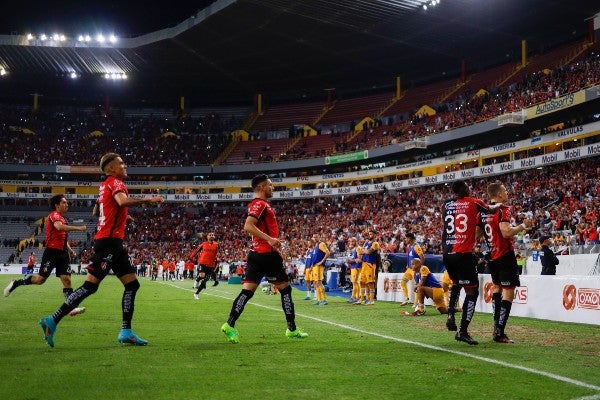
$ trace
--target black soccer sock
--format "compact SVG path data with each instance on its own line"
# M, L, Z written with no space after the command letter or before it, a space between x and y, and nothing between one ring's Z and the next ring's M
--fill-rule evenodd
M498 327L498 322L500 318L500 313L501 307L502 297L501 293L493 293L492 298L493 317L494 323L494 331L495 333Z
M31 285L32 283L32 279L33 275L29 275L25 277L14 281L12 291L11 289L11 293L16 287L24 285Z
M478 298L477 294L473 295L467 294L464 301L460 329L462 332L466 332L475 312L475 307L477 302L477 298Z
M66 300L73 292L73 289L71 288L63 288L63 294Z
M500 313L498 323L498 330L499 330L498 334L503 336L505 332L505 328L509 317L512 305L512 302L506 300L502 300L501 302Z
M292 290L291 285L279 291L281 294L281 300L282 308L285 314L286 319L288 328L291 332L296 330L295 317L295 313L294 304L292 298Z
M450 318L454 318L454 315L456 311L456 304L460 294L460 286L457 284L453 284L450 290L448 309L448 317Z
M131 322L133 315L134 311L135 297L140 285L137 279L124 285L124 291L122 299L122 315L123 319L122 324L122 329L131 329Z
M232 327L234 327L235 323L243 311L246 304L251 299L255 292L246 289L242 289L242 290L233 303L227 323Z
M91 295L97 291L98 285L89 281L85 281L83 285L73 292L66 300L63 304L53 315L54 320L58 324L61 319L80 304L83 300Z

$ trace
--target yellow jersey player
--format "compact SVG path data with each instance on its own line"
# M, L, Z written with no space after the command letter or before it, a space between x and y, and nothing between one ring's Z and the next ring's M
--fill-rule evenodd
M408 282L414 279L414 272L412 269L412 260L418 257L423 265L425 260L424 253L420 245L416 242L416 238L414 234L409 232L405 236L405 242L407 246L407 267L405 272L402 278L400 283L403 291L404 296L404 300L399 306L405 306L411 303L408 294Z
M422 264L420 258L414 258L412 261L412 268L414 272L414 277L416 284L415 288L417 309L414 311L412 315L416 316L425 314L425 310L424 301L425 297L432 299L433 302L437 310L442 314L447 314L448 311L444 294L444 290L441 284L430 271L428 267Z

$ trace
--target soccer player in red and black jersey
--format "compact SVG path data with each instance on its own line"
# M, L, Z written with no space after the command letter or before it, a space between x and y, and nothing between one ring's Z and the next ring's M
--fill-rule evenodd
M131 321L133 316L136 293L140 286L136 276L136 269L132 264L129 256L123 244L125 233L125 226L128 219L128 207L149 203L163 203L163 196L156 196L145 198L132 198L128 196L128 191L123 181L127 176L126 165L120 156L115 153L107 153L100 159L100 169L108 176L100 185L98 198L92 214L98 217L97 233L94 237L94 254L88 267L88 272L84 284L72 293L61 307L52 315L44 317L39 322L44 332L44 337L49 346L54 347L54 335L57 325L61 319L76 307L86 298L96 292L100 283L112 269L124 286L124 291L122 299L122 324L118 339L119 343L129 343L135 345L147 345L147 341L137 336L131 329Z
M249 204L247 217L244 226L244 231L252 236L252 248L249 252L247 259L247 268L242 278L242 290L233 303L227 322L222 325L221 329L230 343L239 343L238 331L233 327L243 311L245 306L254 294L263 277L277 288L281 294L281 302L287 323L286 336L290 338L304 338L309 335L296 327L294 305L292 298L292 291L281 252L282 244L279 238L279 228L274 210L267 200L273 195L273 184L266 174L256 175L252 180L251 184L256 196Z
M529 229L532 225L531 219L527 218L520 225L512 226L511 221L513 217L511 208L507 206L508 196L505 186L500 183L491 183L487 189L491 204L502 203L497 213L485 215L484 230L486 238L491 247L490 260L489 264L494 290L492 297L492 303L494 314L494 329L493 340L500 343L513 343L504 332L510 313L516 287L520 285L517 262L513 244L513 237L523 230Z
M197 290L194 295L194 299L198 300L198 296L201 291L206 288L206 282L211 276L214 280L213 286L219 285L216 275L216 268L218 248L218 244L215 240L215 235L212 231L207 234L207 240L200 244L191 254L188 258L193 259L197 256L198 266L198 273L194 285Z
M71 271L69 263L70 257L74 257L75 253L68 243L67 234L70 231L86 231L86 225L77 226L69 225L64 217L68 209L68 202L64 195L58 194L50 198L49 203L52 212L46 217L46 246L42 258L39 271L37 275L29 275L21 279L12 281L4 290L4 296L6 297L16 288L23 285L43 285L54 269L56 270L55 274L61 280L63 287L63 295L67 298L73 291L71 283ZM70 312L71 317L85 311L85 307L77 307Z
M457 197L445 201L442 206L443 233L442 234L443 260L449 275L453 282L449 301L447 325L448 330L455 331L457 327L455 321L455 306L461 287L465 289L465 299L463 305L463 311L460 328L454 339L473 345L479 344L469 334L467 330L475 311L475 306L477 301L479 284L475 259L472 252L478 235L481 235L480 222L480 213L490 213L494 210L481 200L471 197L468 185L463 181L457 181L452 184L452 190Z

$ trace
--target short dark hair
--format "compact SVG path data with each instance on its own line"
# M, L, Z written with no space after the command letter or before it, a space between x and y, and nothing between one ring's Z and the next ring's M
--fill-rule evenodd
M267 175L265 174L261 174L254 177L251 182L251 187L255 190L257 186L266 181L269 179Z
M49 205L51 210L53 211L56 209L56 205L58 205L65 196L62 194L58 194L53 196L49 199Z
M102 157L100 161L100 167L102 172L105 172L105 169L107 165L117 158L121 156L120 155L116 153L107 153L102 156Z
M453 182L452 187L452 191L457 195L461 197L467 196L468 192L468 186L465 181L460 180L458 181Z
M414 234L409 232L410 233L408 233L405 235L407 238L414 239L416 238Z

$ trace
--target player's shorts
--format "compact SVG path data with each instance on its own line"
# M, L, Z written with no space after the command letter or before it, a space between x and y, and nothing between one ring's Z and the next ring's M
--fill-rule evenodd
M59 249L46 248L43 253L43 254L39 270L39 275L45 278L49 277L53 270L55 270L55 274L58 278L62 275L71 275L71 270L70 268L68 251Z
M258 253L254 251L249 251L247 259L247 267L242 279L242 283L252 282L259 285L263 277L269 282L277 284L280 283L288 282L289 280L283 260L279 252Z
M354 283L358 283L360 278L360 273L362 268L351 268L351 282Z
M443 289L444 288L432 288L432 300L437 310L438 309L446 306L445 293Z
M518 267L514 251L509 251L496 260L490 260L489 265L491 274L492 282L496 285L509 288L520 286L520 281L518 271Z
M410 281L414 279L414 273L412 268L408 268L408 266L402 278L403 280Z
M443 255L443 260L449 275L453 282L457 282L462 287L477 287L479 284L477 272L477 263L473 253L452 253Z
M372 264L367 262L363 262L362 265L360 273L360 283L374 283L375 281L375 268L376 268L375 264Z
M206 266L206 265L199 264L198 267L198 273L203 273L207 275L210 275L214 273L215 267Z
M312 267L308 268L305 268L304 273L304 277L305 281L312 281Z
M136 269L133 265L129 256L123 245L123 240L111 238L97 239L94 244L94 254L87 268L89 273L100 280L104 279L108 273L112 270L115 275L119 278L130 273L136 273Z
M312 281L318 282L322 282L324 278L324 269L325 269L323 265L314 265L311 267L312 275Z

